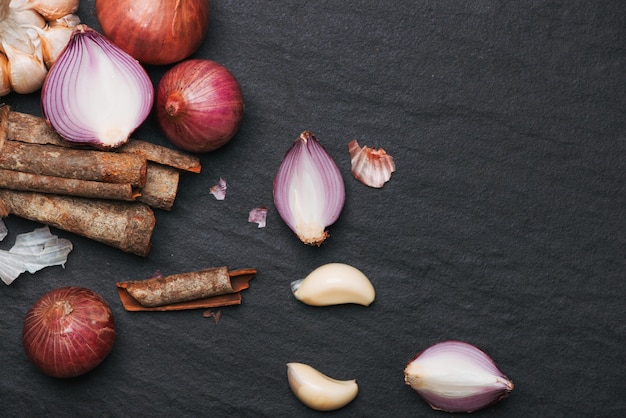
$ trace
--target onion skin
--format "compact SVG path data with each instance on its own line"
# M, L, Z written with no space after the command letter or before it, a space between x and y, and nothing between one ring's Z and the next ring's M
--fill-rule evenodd
M114 319L108 304L101 296L91 290L82 287L70 286L53 290L44 295L30 308L26 316L23 329L23 345L28 358L41 372L51 377L66 378L79 376L95 368L105 359L113 347L116 337L116 331Z
M244 108L243 96L238 81L225 67L214 61L203 59L192 59L181 62L166 72L157 85L155 108L158 125L167 138L176 146L186 151L200 153L209 152L221 147L231 140L238 130L243 116Z
M129 54L139 61L145 64L157 65L172 64L190 56L200 47L208 32L210 21L210 4L208 0L96 0L95 5L97 19L101 27L102 33Z

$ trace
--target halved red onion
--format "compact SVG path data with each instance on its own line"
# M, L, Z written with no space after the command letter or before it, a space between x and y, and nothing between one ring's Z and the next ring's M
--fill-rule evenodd
M513 390L514 385L498 368L493 360L483 351L468 343L457 341L446 341L434 345L424 351L408 364L404 372L406 384L412 387L433 409L451 412L472 412L492 404L507 396L509 392Z
M113 148L124 144L134 130L140 126L150 113L153 102L154 90L151 80L142 66L133 58L96 31L84 25L78 25L73 33L67 46L49 72L42 88L41 103L44 116L59 135L70 142L90 144L99 148Z
M295 141L293 145L287 152L280 166L274 181L273 193L276 207L282 219L299 238L306 244L319 246L329 235L325 228L337 220L343 208L345 200L345 187L340 171L332 158L310 131L304 131Z

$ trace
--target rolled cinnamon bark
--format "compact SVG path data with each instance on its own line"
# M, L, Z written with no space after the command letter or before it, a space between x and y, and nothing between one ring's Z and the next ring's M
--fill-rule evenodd
M146 256L149 252L151 245L150 241L155 225L155 218L152 210L146 205L139 203L112 201L64 196L4 189L0 189L0 208L4 208L2 212L8 213L34 221L39 222L65 230L140 256Z
M0 168L0 188L5 188L15 190L39 192L82 197L114 200L133 201L140 195L130 184L109 183L76 179L72 179L28 173L18 171L8 170Z
M11 111L9 106L0 104L0 132L4 132L8 140L27 143L48 144L64 147L85 149L85 146L73 144L62 139L46 122L44 118L19 112ZM199 173L201 169L199 158L172 149L136 139L130 139L128 143L112 151L139 155L150 161L173 167L187 172Z
M204 308L224 306L241 303L241 291L249 288L249 282L256 274L256 269L240 269L229 271L227 267L214 267L198 271L136 281L117 282L119 296L126 310L131 311L163 311Z
M37 174L59 177L116 183L128 183L135 187L144 187L146 179L147 160L140 155L102 151L72 149L50 145L31 144L14 141L5 141L0 157L0 168Z
M198 158L175 150L137 139L130 139L128 142L119 148L115 149L116 152L130 153L139 155L150 161L176 168L183 171L198 173L201 171L201 166Z
M149 162L147 168L147 174L145 186L141 190L141 195L136 199L154 208L166 210L171 210L177 194L180 174L178 170L172 167Z

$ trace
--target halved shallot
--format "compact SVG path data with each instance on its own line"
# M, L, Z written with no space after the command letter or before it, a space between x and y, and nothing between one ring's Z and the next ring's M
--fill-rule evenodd
M71 142L92 145L99 148L115 148L127 142L131 133L142 124L149 114L153 105L154 89L151 80L145 70L136 60L93 29L82 24L77 26L71 37L69 42L46 77L41 94L41 104L45 118L61 137Z
M275 205L281 217L294 233L306 244L319 246L329 235L325 228L337 220L342 210L345 200L345 189L343 179L339 170L333 159L311 132L305 130L295 141L293 145L287 152L275 178L273 190Z
M412 387L433 409L451 412L472 412L492 404L507 396L513 389L514 385L498 368L492 359L485 352L470 344L459 341L445 341L434 345L425 350L409 363L404 371L406 384Z

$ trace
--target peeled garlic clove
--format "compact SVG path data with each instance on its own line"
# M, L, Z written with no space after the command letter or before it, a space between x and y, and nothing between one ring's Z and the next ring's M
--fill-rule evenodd
M354 177L365 185L376 188L382 188L385 183L391 178L391 174L395 171L395 164L393 158L389 155L381 148L377 150L365 146L361 148L357 141L353 140L347 145L351 160L351 170Z
M412 387L434 409L449 412L472 412L492 404L507 396L509 392L513 390L514 385L497 367L493 360L485 353L473 345L458 341L446 341L434 345L424 351L408 364L404 372L406 384Z
M287 370L289 384L296 397L304 404L313 409L320 411L329 411L338 409L343 407L355 399L358 393L358 386L355 380L338 380L331 378L308 365L301 363L287 363L288 371Z
M326 306L340 304L352 303L367 306L371 304L375 298L375 289L367 277L359 270L349 265L340 263L331 263L320 266L303 279L297 280L291 283L291 288L294 295L297 299L306 304L314 306Z
M275 178L273 191L275 204L279 214L283 220L296 235L306 244L319 246L329 235L325 228L337 220L342 210L345 200L345 189L343 179L339 170L333 159L310 131L303 131L285 155Z

